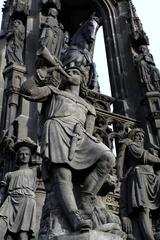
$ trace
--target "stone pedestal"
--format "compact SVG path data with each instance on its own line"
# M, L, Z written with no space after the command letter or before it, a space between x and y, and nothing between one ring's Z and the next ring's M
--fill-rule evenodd
M65 235L54 237L50 240L122 240L125 239L121 237L116 234L113 234L108 232L104 232L93 230L92 230L87 233L79 234L71 234Z

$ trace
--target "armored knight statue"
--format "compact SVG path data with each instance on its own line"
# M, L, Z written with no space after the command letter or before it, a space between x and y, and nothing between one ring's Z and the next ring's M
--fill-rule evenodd
M124 231L128 233L129 239L144 239L149 240L160 239L159 225L156 226L157 233L154 235L152 229L152 225L150 215L151 210L160 209L160 176L156 173L154 168L160 166L160 158L154 153L144 149L144 130L137 128L128 133L128 138L121 141L121 145L117 159L117 172L119 179L121 182L121 187L120 212ZM134 229L134 233L139 233L139 235L133 236L132 229ZM158 217L158 223L159 221L159 215Z
M45 114L45 122L43 127L43 131L41 139L41 152L43 159L43 179L46 187L48 184L51 192L54 187L56 190L56 196L58 196L60 206L73 231L78 231L82 232L93 228L92 214L93 210L93 200L105 181L107 175L114 165L115 157L108 147L92 136L96 114L93 106L89 104L83 99L79 95L81 87L86 81L84 72L79 68L75 66L69 68L66 70L68 77L63 77L59 89L58 89L51 85L46 85L42 86L42 81L37 78L30 79L23 83L21 90L21 92L25 98L31 101L45 102ZM73 182L74 176L78 176L81 172L81 178L75 179L79 182L80 192L80 209L78 208L73 190Z
M25 36L25 28L21 20L17 19L13 21L13 26L12 30L9 30L7 34L7 39L6 54L6 58L7 64L11 64L16 63L14 64L22 65L24 64L23 57L24 42Z
M1 183L0 194L0 240L9 239L15 239L26 240L33 239L35 231L36 225L36 205L35 196L37 173L37 168L32 168L34 169L29 168L29 164L31 160L31 156L36 150L37 146L32 140L28 138L24 140L20 140L14 145L14 149L17 155L17 160L18 170L11 172L6 173L4 179Z

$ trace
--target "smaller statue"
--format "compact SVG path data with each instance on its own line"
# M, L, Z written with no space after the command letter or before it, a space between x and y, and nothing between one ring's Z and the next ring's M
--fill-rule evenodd
M150 53L148 47L144 45L141 45L138 50L138 54L135 55L135 61L138 67L138 71L141 79L141 83L144 84L148 92L149 91L159 91L160 89L160 72L156 67L154 62L153 57Z
M59 24L57 17L58 13L56 9L54 8L50 8L48 12L48 16L46 17L42 17L42 31L40 37L40 43L41 47L46 47L49 51L52 56L56 56L57 58L61 58L60 57L64 42L64 34L62 30L62 26L63 25Z
M17 162L19 169L12 172L6 173L4 179L1 183L0 194L0 239L4 239L5 235L10 236L16 239L26 240L33 239L36 226L36 205L35 196L37 173L37 168L32 168L34 169L29 168L29 163L31 160L31 156L36 150L37 146L31 139L27 138L26 140L22 140L17 142L14 146L14 150L16 151L17 157Z
M156 155L144 149L144 131L138 128L134 128L129 134L127 138L121 141L121 145L117 159L117 172L119 179L121 182L120 209L120 213L122 221L124 231L127 232L130 237L129 239L137 239L137 236L133 237L133 232L132 227L136 228L136 234L138 231L142 239L149 239L155 240L154 235L152 229L152 224L150 218L150 211L153 210L160 209L160 176L154 172L154 166L160 166L160 158ZM157 232L156 237L160 236L160 232ZM156 228L158 231L158 224ZM158 220L160 218L158 215Z
M14 0L13 4L14 10L18 12L22 12L26 14L27 16L29 13L29 1L27 0Z
M25 36L25 28L21 20L16 19L13 23L13 27L12 30L8 31L7 36L6 56L6 58L7 64L18 63L16 64L22 65L24 64L23 57L24 42Z

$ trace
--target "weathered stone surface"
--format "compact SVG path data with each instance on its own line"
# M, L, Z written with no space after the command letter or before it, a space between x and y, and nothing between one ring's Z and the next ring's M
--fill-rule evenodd
M117 159L117 171L120 182L121 180L120 203L120 212L122 221L123 229L129 234L133 233L136 240L137 238L137 232L139 231L142 239L154 239L154 234L152 228L152 224L150 218L150 214L153 209L159 211L160 207L160 184L159 171L157 170L160 165L160 159L158 156L158 152L156 149L152 149L148 150L144 149L144 138L145 134L143 130L138 128L136 128L129 132L128 137L121 142L121 146L119 149L119 153ZM159 225L159 216L157 216L157 222L154 223L156 230L158 229ZM131 232L134 227L134 219L136 219L136 232Z
M13 153L7 152L11 143L28 136L35 140L38 144L42 141L43 162L46 172L43 176L45 191L41 179L36 192L37 210L36 234L38 234L42 207L43 211L39 237L39 240L66 239L120 239L122 231L114 229L101 229L97 230L97 226L102 226L108 223L118 223L121 227L120 218L112 213L118 213L118 203L119 191L114 191L114 184L108 184L106 180L111 173L117 181L115 169L106 175L105 166L109 170L111 164L98 167L98 161L88 170L78 175L73 166L75 156L80 148L82 140L88 139L87 141L92 143L91 153L85 154L80 163L88 163L89 158L94 160L97 153L98 142L93 145L94 138L85 133L89 132L92 136L94 130L94 135L111 149L116 143L116 151L119 146L118 140L126 137L129 130L137 123L148 135L148 144L160 144L160 94L155 91L160 91L160 73L156 66L148 48L149 42L131 1L121 0L75 0L6 0L4 3L2 29L0 36L0 101L3 96L3 104L0 103L1 122L0 127L0 147L0 181L7 171L12 171L15 167L15 158L10 157ZM111 88L113 98L109 98L99 93L99 87L95 65L93 61L94 46L96 34L102 23L103 29ZM20 88L25 79L35 80L38 93L39 103L27 102L20 94ZM47 111L51 102L51 110L55 110L53 97L64 98L62 115L58 117ZM97 109L96 126L94 127L95 114L82 100L87 101ZM78 129L80 121L83 126L83 115L86 115L84 110L88 111L83 133ZM81 81L79 92L76 87L67 83L67 79L74 82ZM68 152L68 159L70 167L63 169L62 164ZM104 196L104 206L98 203L96 194ZM60 154L65 153L58 163L58 154L53 154L60 149ZM110 105L114 99L114 112L111 113ZM42 136L42 128L45 124L46 136ZM70 110L74 111L73 118L67 114ZM43 99L39 98L44 89L45 95ZM85 228L96 229L87 233ZM146 238L136 236L136 240L142 240ZM53 163L52 159L56 159L57 169ZM128 228L130 228L130 222L125 218ZM76 128L71 126L70 121L76 124ZM133 240L132 235L128 234L128 239ZM57 142L63 138L66 143ZM72 68L69 72L65 72L68 67ZM155 153L160 156L159 148ZM65 122L66 116L71 120ZM45 206L43 205L46 190ZM77 186L78 195L74 191ZM84 144L89 149L90 144ZM128 160L127 167L132 162ZM128 178L130 172L125 172ZM85 230L84 234L77 233ZM77 106L73 108L75 100ZM79 111L80 104L83 111ZM153 171L153 178L157 177ZM29 96L35 94L31 91ZM114 192L112 198L110 191ZM66 95L62 97L64 90ZM37 154L39 158L40 148ZM81 79L77 76L82 74ZM61 102L56 100L57 105ZM99 176L95 178L98 171ZM134 221L138 224L136 217ZM67 150L62 150L66 146ZM48 156L51 152L53 156Z
M117 235L111 233L98 231L94 230L90 231L89 233L77 234L62 235L62 236L52 238L51 240L122 240L123 238Z

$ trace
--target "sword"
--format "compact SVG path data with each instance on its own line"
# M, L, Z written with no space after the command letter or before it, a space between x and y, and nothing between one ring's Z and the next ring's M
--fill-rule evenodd
M72 137L71 144L69 151L69 161L72 161L74 157L75 152L78 140L80 139L80 135L82 131L82 128L80 123L78 123L75 125L74 132L74 136Z

